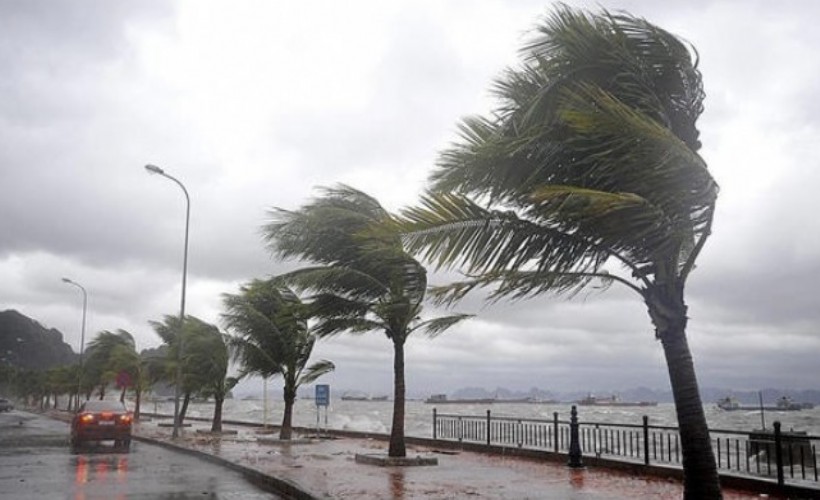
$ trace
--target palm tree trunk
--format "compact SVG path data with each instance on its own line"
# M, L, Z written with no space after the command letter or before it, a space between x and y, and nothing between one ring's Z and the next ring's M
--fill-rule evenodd
M222 432L222 411L224 399L225 398L214 396L215 404L211 432Z
M290 440L292 436L292 415L296 392L294 388L290 387L285 387L284 392L284 401L285 405L282 424L280 430L280 440Z
M404 435L405 411L405 390L404 367L404 341L399 339L393 339L394 351L394 396L393 415L388 457L406 457L406 451Z
M141 396L142 390L139 386L135 388L135 400L134 419L139 421L141 409Z
M191 394L190 392L184 392L183 402L180 410L179 417L179 423L180 427L183 424L184 420L190 400Z
M656 328L656 334L663 346L680 430L684 475L684 499L699 500L716 500L722 498L719 477L704 410L699 391L694 365L685 332L687 322L686 309L683 299L683 285L647 290L647 303L650 316Z

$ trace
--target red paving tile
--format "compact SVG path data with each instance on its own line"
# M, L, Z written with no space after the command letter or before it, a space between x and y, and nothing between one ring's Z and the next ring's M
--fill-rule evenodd
M231 427L239 432L232 436L213 437L186 430L175 444L214 455L290 482L317 497L340 499L428 499L477 498L610 500L643 498L662 499L682 499L683 488L679 481L628 475L622 472L596 468L573 470L559 464L529 459L496 456L464 451L456 453L440 453L433 449L415 446L408 446L408 456L436 456L440 461L438 466L396 467L382 467L356 463L354 458L357 453L386 453L387 443L382 441L352 438L310 441L299 444L264 444L257 441L254 429ZM139 435L170 442L170 429L143 422L138 430ZM760 494L724 489L724 499L731 500L762 498Z

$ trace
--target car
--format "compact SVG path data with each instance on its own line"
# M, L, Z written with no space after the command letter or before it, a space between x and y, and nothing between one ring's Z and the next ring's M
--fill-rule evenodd
M132 430L132 415L126 408L124 404L118 401L85 401L72 419L70 442L72 450L75 450L86 442L113 441L116 448L121 448L127 451L130 447Z
M3 398L0 398L0 412L5 412L13 410L14 408L13 404L8 400Z

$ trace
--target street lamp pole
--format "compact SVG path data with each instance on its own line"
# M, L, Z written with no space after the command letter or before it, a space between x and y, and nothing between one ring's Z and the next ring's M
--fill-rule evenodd
M186 202L186 214L183 263L181 298L177 352L175 379L174 412L174 421L172 437L177 439L180 429L180 410L179 406L180 394L180 389L182 382L182 365L183 333L185 318L185 308L187 276L188 247L189 235L190 203L189 195L186 188L179 180L163 171L163 169L151 164L146 164L145 169L150 173L160 175L169 179L176 183L182 190L185 196Z
M68 284L78 287L83 292L83 308L82 321L79 364L76 399L76 409L79 409L80 401L83 366L84 346L84 340L86 324L87 302L87 291L83 286L68 278L63 277L62 281Z

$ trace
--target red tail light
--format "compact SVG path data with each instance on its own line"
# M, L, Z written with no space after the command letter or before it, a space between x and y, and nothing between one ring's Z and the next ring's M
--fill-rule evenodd
M87 424L93 422L95 419L94 415L89 413L83 413L85 414L81 414L79 419L81 423Z
M128 414L124 414L119 416L119 421L122 423L128 424L132 422L132 416Z

